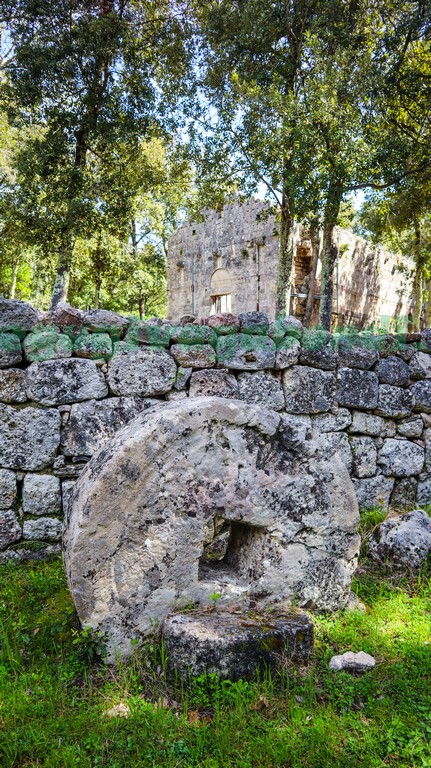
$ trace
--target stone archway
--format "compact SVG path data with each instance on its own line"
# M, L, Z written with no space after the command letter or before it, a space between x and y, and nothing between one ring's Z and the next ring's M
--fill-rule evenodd
M127 656L133 639L147 632L174 608L190 604L209 605L212 592L222 593L221 603L238 602L244 607L287 609L294 598L298 605L334 610L346 602L359 548L357 503L349 475L338 457L325 452L325 440L298 428L298 423L264 408L222 398L201 397L155 407L137 417L92 458L77 483L71 503L64 538L64 556L68 580L82 624L94 626L109 636L111 659L115 651ZM226 539L220 548L217 537Z

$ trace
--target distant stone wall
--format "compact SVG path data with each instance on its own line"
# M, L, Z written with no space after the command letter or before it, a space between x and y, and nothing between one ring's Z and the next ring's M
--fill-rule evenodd
M171 400L203 395L215 395L259 404L288 415L291 427L304 437L313 429L327 434L329 450L338 452L352 477L360 507L391 504L400 507L431 502L431 330L409 335L336 334L305 330L295 317L272 322L262 313L224 314L176 327L163 320L139 322L100 309L83 313L66 305L43 315L25 303L0 299L0 559L36 557L59 550L63 514L74 483L88 460L108 438L147 408Z

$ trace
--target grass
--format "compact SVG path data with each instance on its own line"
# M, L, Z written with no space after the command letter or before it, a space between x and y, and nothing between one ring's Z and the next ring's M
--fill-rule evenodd
M353 586L368 610L316 618L316 646L314 658L308 668L293 668L250 682L220 682L215 677L193 679L187 688L165 682L164 661L157 646L150 644L127 663L112 670L96 660L101 641L90 632L80 632L60 561L1 566L0 570L0 765L6 767L71 768L101 766L112 768L230 768L384 768L431 767L431 578L425 574L412 580L374 569L363 559ZM333 653L364 650L377 658L376 668L362 676L330 672L327 665ZM121 703L128 705L129 717L108 717L109 709Z

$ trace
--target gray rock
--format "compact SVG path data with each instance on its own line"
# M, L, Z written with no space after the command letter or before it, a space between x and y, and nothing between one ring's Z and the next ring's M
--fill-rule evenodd
M28 304L18 300L12 300L0 298L0 333L10 331L17 334L21 339L38 323L41 318L40 313Z
M0 404L0 466L12 469L20 469L33 471L43 469L51 464L55 458L60 441L60 414L55 409L41 409L30 407L18 409L8 405Z
M414 402L411 388L404 389L390 385L383 384L379 386L378 403L376 410L377 413L383 416L398 418L409 416L413 408Z
M302 337L304 329L301 321L297 318L293 316L287 316L283 318L280 318L279 322L284 331L286 335L300 340Z
M10 549L0 553L0 564L5 564L9 562L17 563L31 561L40 561L49 559L61 555L61 548L60 544L38 544L37 548L33 548L33 546L27 547L23 541L20 545L19 549L14 550Z
M275 604L279 613L288 610L292 602L328 611L346 604L359 547L357 506L349 474L337 456L331 456L317 437L289 447L281 415L262 407L222 398L200 397L151 409L122 429L90 460L76 484L64 536L66 572L81 622L108 634L111 660L114 646L122 656L131 652L133 639L150 631L156 622L164 619L174 604L196 603L206 607L213 592L221 592L224 605L241 603L244 610L262 611ZM208 524L221 516L231 531L224 561L204 569L200 563L207 541Z
M205 324L212 328L219 335L226 335L239 332L240 323L237 315L230 313L218 313L209 317L205 320Z
M337 655L332 657L329 663L330 669L334 671L343 671L355 673L360 673L368 671L374 667L376 662L374 657L362 651L358 653L354 653L349 651L341 655Z
M353 455L353 470L356 477L361 478L373 477L376 473L377 451L376 446L372 438L367 436L351 438L351 448Z
M406 511L412 508L416 502L418 483L417 479L414 477L396 478L393 491L390 500L390 506L395 509Z
M155 350L149 347L134 350L124 353L116 354L110 362L108 372L108 381L111 391L116 395L135 395L147 397L164 394L170 391L175 381L177 368L175 363L169 353L163 350Z
M427 413L431 413L431 379L421 381L417 381L409 388L414 399L414 410L417 411Z
M8 509L14 506L17 490L17 484L15 472L5 469L0 469L0 509Z
M340 431L347 429L352 424L352 414L346 409L340 408L331 413L319 414L313 417L312 420L313 427L318 432L324 432L322 433Z
M73 491L76 481L77 480L62 480L61 483L62 507L63 513L65 517L67 516L70 502L72 497Z
M404 437L411 438L418 438L421 436L423 429L423 421L420 415L416 416L414 415L407 418L398 423L397 428L398 434Z
M19 337L15 334L11 333L0 333L0 369L14 366L20 364L22 360L22 351Z
M384 419L380 435L381 438L388 437L396 437L397 431L396 422L388 419Z
M112 339L118 339L123 337L128 327L130 321L126 318L112 311L100 309L95 309L84 312L83 324L89 331L103 333L108 333Z
M422 470L424 464L425 452L421 446L406 440L390 438L386 438L384 443L378 454L378 462L382 469L383 474L387 476L406 477L419 474Z
M22 503L24 514L28 514L36 516L44 515L59 514L61 511L61 496L60 481L57 477L50 475L26 474L23 485Z
M275 360L276 346L274 341L267 336L258 336L239 333L234 335L222 336L218 338L217 347L217 361L218 367L226 368L234 370L256 370L273 368L275 364Z
M193 369L191 367L187 368L178 367L177 372L176 379L174 385L174 389L178 391L182 391L186 389L188 383L189 383L192 373Z
M216 396L237 399L239 398L239 392L238 383L234 375L225 370L215 369L208 369L206 370L196 371L192 373L190 381L189 397L204 396Z
M172 326L166 323L160 324L152 322L135 322L130 325L127 333L126 340L137 346L141 344L148 345L153 345L161 347L167 347L170 341L172 330Z
M350 429L350 433L360 433L373 436L379 436L383 430L384 420L379 416L359 411L353 411L352 416L352 423Z
M59 360L48 360L44 362L31 364L27 370L28 398L44 405L54 405L105 397L108 391L104 376L93 361L76 359L63 359Z
M211 327L205 325L193 324L182 326L180 326L175 329L171 329L171 339L175 344L193 346L210 344L211 346L215 348L217 341L217 335Z
M425 473L420 475L418 480L416 500L416 504L431 504L431 473Z
M431 518L421 510L417 509L406 514L386 519L374 531L369 542L369 556L382 563L389 562L395 567L400 567L414 571L419 570L425 563L431 552Z
M299 341L295 338L287 335L278 345L277 347L275 359L275 370L282 370L293 365L297 364L301 349Z
M259 618L218 612L195 614L177 614L167 618L162 627L162 634L168 660L168 670L187 680L191 676L214 673L222 678L234 680L252 678L259 670L280 668L288 660L299 662L307 662L313 650L314 640L313 622L306 614L299 611L280 617L263 616Z
M27 384L25 372L19 369L12 368L7 370L0 370L0 401L8 403L24 403L27 399Z
M56 326L72 337L76 336L80 331L83 321L84 314L81 310L77 309L66 303L60 302L54 310L51 310L45 314L42 322L46 325L52 325Z
M121 428L127 424L143 411L154 405L159 405L159 401L151 400L138 397L111 397L100 401L92 400L72 405L69 419L65 427L62 431L62 448L65 456L91 456L110 438Z
M360 509L370 509L376 507L388 508L391 494L394 486L394 478L379 474L374 477L363 479L359 479L353 478L353 483L355 490L358 503Z
M349 598L348 605L347 603L346 610L349 612L359 611L366 614L366 607L365 605L354 592L351 592Z
M431 329L424 329L421 333L421 338L422 342L427 348L431 348Z
M23 526L23 537L25 540L46 541L56 541L60 540L62 532L62 522L56 518L44 517L40 517L36 519L25 520Z
M297 415L289 414L282 417L280 424L280 434L282 434L284 443L289 449L296 450L300 450L301 444L312 438L312 426L311 417L307 415Z
M175 344L170 347L170 352L173 357L179 366L186 368L188 367L200 369L211 368L215 366L217 360L215 351L210 344L197 344L193 345L183 344Z
M165 399L168 401L174 401L183 400L189 397L188 392L184 391L185 390L179 391L174 390L165 395Z
M414 353L409 363L410 373L411 378L415 380L430 379L431 377L431 354L419 351Z
M86 359L108 359L112 353L112 340L108 333L83 333L81 332L74 341L73 350L75 356Z
M60 333L57 328L52 328L44 330L38 328L26 336L23 342L24 351L26 360L30 362L42 362L46 360L71 357L72 353L72 342L68 335Z
M342 432L330 432L325 435L330 455L337 453L347 470L351 473L352 467L352 453L347 435Z
M379 353L374 349L367 349L362 347L358 344L352 343L350 339L340 339L338 343L338 347L339 365L343 367L363 369L369 369L379 360Z
M324 370L334 370L337 368L338 360L338 355L329 347L324 347L318 350L308 349L301 349L299 360L299 364L314 366Z
M336 406L336 379L334 373L298 365L283 371L282 380L284 391L287 411L294 413L306 413L310 414L329 411Z
M17 541L21 538L21 528L13 510L6 510L0 509L0 550L4 550L4 549Z
M258 371L250 373L246 372L240 373L238 377L239 399L252 404L258 404L276 410L283 410L285 406L284 395L281 381L271 373Z
M351 408L359 408L365 410L372 410L377 406L378 398L378 380L376 375L372 372L358 369L344 368L338 369L338 389L337 397L339 405Z
M267 314L259 311L248 312L240 313L238 317L240 324L240 333L259 335L267 335L269 327L269 320Z
M391 355L380 360L375 367L375 371L378 377L380 383L402 387L407 383L410 377L410 370L408 365L399 357Z

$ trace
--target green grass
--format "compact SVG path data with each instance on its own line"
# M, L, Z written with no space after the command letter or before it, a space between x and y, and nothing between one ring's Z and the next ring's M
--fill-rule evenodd
M111 768L186 768L194 766L201 768L327 768L413 768L431 765L431 580L424 575L414 581L378 572L363 562L353 587L367 606L367 614L356 612L316 618L316 653L308 668L292 668L274 676L251 682L220 682L213 678L197 678L186 688L165 682L163 661L156 646L149 646L129 662L113 670L94 660L99 642L88 632L81 634L59 561L0 567L0 766L11 767L66 768L104 766ZM349 650L365 650L377 658L376 668L362 677L330 672L327 665L332 654ZM107 710L122 701L131 709L129 718L107 717Z

